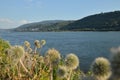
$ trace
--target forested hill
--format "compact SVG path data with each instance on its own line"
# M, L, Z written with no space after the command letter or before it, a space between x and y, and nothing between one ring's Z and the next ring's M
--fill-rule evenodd
M119 30L120 32L120 11L113 11L115 12L102 13L89 16L85 17L82 19L76 21L70 24L65 27L62 28L62 30L76 30L78 31L81 30L79 31L84 30L87 31L85 30L95 31L93 30L98 31L118 31Z
M41 31L60 31L60 28L66 26L74 21L70 21L58 20L48 20L50 21L46 21L31 23L22 25L17 28L13 29L15 31L24 31L22 32L27 31L34 31L32 32Z
M88 16L83 18L79 20L71 21L72 20L68 21L65 21L61 20L49 22L50 23L41 24L41 22L28 24L23 25L15 29L17 31L120 31L120 11L113 11L115 12L110 12L97 14Z

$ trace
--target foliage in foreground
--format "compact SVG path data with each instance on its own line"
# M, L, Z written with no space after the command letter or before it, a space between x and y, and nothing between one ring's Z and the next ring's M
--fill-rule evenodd
M72 53L68 54L65 58L62 57L59 51L53 48L48 50L44 55L40 55L41 50L44 46L46 43L46 41L44 40L38 41L40 40L35 40L34 45L35 46L33 50L31 47L31 44L27 41L24 42L24 46L17 45L13 46L11 46L8 42L1 39L0 40L0 80L110 80L120 80L119 74L120 75L119 71L120 67L119 65L120 61L120 48L116 48L112 49L112 53L114 53L111 58L110 62L109 61L108 59L101 57L95 59L91 66L91 71L87 71L89 72L86 74L83 73L79 68L79 59L76 55ZM111 77L111 73L113 73L112 75ZM111 69L112 67L112 71ZM111 62L111 65L110 63Z

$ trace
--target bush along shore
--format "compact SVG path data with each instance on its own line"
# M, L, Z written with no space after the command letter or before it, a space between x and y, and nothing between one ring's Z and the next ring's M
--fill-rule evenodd
M107 59L103 57L99 57L95 59L91 65L90 71L89 71L86 73L80 70L79 66L80 62L79 58L73 53L68 54L65 58L63 57L62 56L59 51L53 48L48 50L44 55L44 56L40 54L41 50L46 43L46 41L44 40L35 40L34 43L34 49L31 48L31 44L27 41L25 41L23 45L10 45L10 43L2 39L0 39L0 76L0 80L120 80L120 47L115 48L111 48L111 54L110 59Z

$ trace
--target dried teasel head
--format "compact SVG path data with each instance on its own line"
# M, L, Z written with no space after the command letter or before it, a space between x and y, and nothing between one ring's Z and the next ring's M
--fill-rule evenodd
M59 51L55 50L57 49L51 48L53 49L49 49L47 52L47 56L49 57L50 62L55 63L59 61L60 58L61 60L61 57Z
M110 63L106 58L100 57L98 58L96 58L92 65L91 69L95 77L99 79L100 80L104 80L108 79L111 75L111 70Z
M79 65L79 59L75 54L71 53L70 55L69 53L65 59L65 62L66 66L68 69L72 69L72 70L77 68Z
M39 40L35 40L34 43L37 48L41 48L40 41Z

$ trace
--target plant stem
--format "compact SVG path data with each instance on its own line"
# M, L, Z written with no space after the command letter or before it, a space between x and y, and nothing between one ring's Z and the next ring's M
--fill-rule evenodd
M70 72L68 76L67 80L71 80L72 70L70 70Z
M25 67L21 59L20 58L20 63L26 72L28 72L27 68Z
M48 80L53 80L53 73L52 64L50 62L50 79Z
M37 51L37 47L35 47L35 50L34 52L36 55Z

